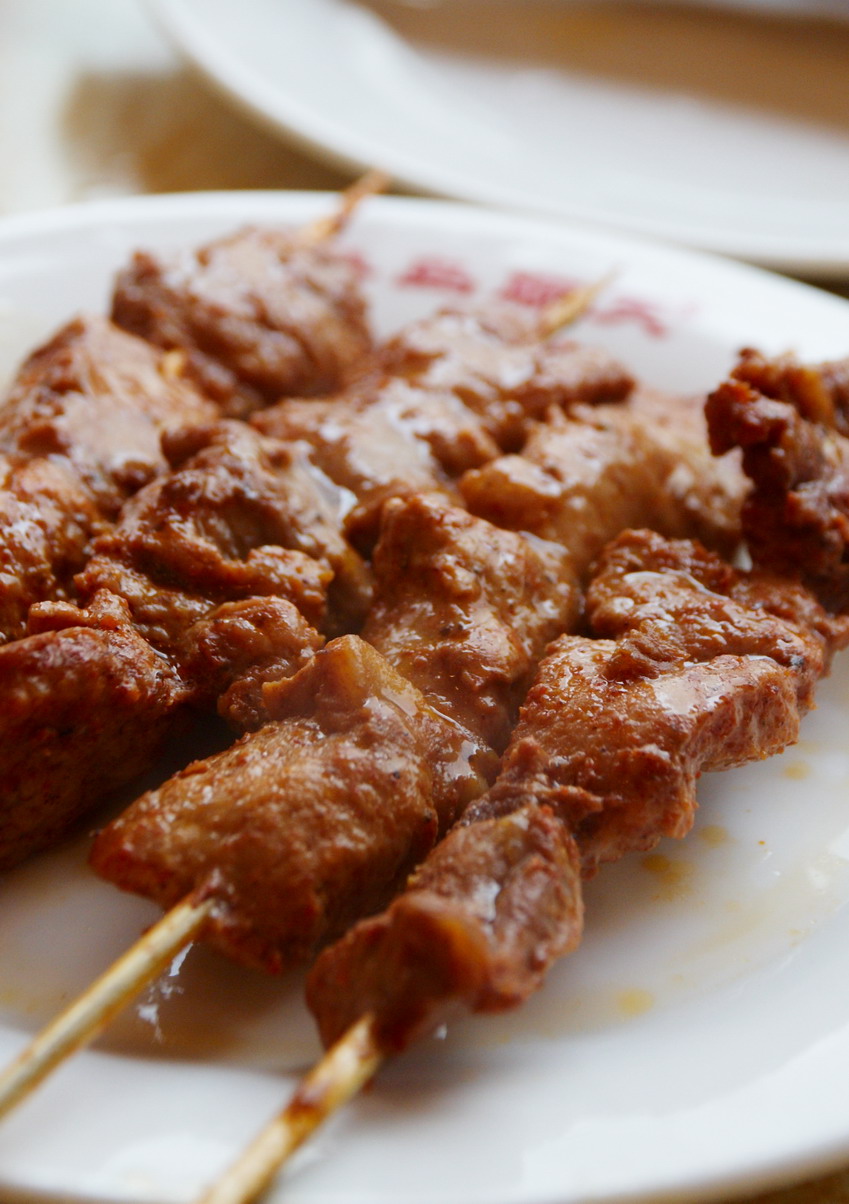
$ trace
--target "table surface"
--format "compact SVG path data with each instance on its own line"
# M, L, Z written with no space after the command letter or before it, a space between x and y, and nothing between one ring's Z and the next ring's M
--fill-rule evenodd
M353 177L313 158L251 122L181 63L137 0L0 0L0 147L4 169L0 174L0 214L21 213L96 198L181 191L247 189L340 189ZM842 1204L849 1201L849 1166L844 1172L756 1197L757 1204ZM830 290L849 296L849 280L829 283Z

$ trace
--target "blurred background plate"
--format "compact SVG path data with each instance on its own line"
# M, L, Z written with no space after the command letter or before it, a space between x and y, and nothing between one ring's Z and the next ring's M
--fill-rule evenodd
M276 130L345 168L383 167L401 187L636 231L812 277L835 280L849 271L849 23L812 16L789 20L760 0L755 11L737 13L724 4L499 3L497 21L483 4L402 4L394 0L240 0L147 0L156 19L180 51L223 91Z

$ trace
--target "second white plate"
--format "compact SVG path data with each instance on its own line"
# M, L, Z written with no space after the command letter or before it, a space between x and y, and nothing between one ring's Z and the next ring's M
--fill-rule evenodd
M382 167L400 184L427 192L540 212L643 233L803 274L835 278L849 274L849 24L748 15L697 5L533 3L402 5L392 0L240 0L149 0L153 13L181 51L223 90L262 120L347 167Z

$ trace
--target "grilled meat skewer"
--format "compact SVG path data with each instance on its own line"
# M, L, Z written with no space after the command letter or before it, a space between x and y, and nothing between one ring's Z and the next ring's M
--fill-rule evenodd
M493 528L435 496L391 502L375 562L377 604L366 629L371 645L352 635L334 640L294 677L264 686L263 699L270 721L226 751L194 765L135 802L94 840L91 857L94 869L120 886L153 896L166 909L185 896L214 894L221 905L203 935L237 958L273 970L308 956L361 913L384 904L406 875L492 777L496 763L490 737L514 717L522 689L549 640L575 622L579 609L571 563L562 549ZM426 578L430 587L424 607L417 586Z
M582 874L594 873L600 863L652 847L663 836L682 837L692 825L697 775L771 755L797 739L799 724L834 649L848 642L849 622L831 618L804 589L772 579L738 574L717 557L688 542L669 542L651 532L627 532L608 547L586 597L592 636L564 635L554 644L538 670L492 789L469 809L384 915L363 922L319 958L309 978L308 999L328 1044L360 1016L374 1012L380 1042L394 1051L441 1018L443 1005L462 1001L474 1010L512 1006L538 985L547 964L534 926L525 935L519 917L536 915L535 905L519 903L502 915L498 902L479 913L479 899L499 900L500 882L522 896L511 876L527 873L536 891L547 874L560 875L553 854L549 871L524 849L525 833L564 824ZM483 865L490 840L494 864L504 865L504 841L518 857L504 877L490 876L490 889L483 888ZM563 946L572 946L578 905L563 898L567 927ZM468 888L457 866L466 855L456 846L474 860ZM483 961L469 968L460 956L464 948ZM411 950L429 949L426 966ZM445 954L436 951L444 930Z
M516 1006L541 985L550 964L579 945L582 921L581 879L603 861L649 847L664 835L684 836L693 818L696 775L769 755L797 737L799 722L834 651L849 642L849 620L829 616L805 589L761 574L743 575L691 541L668 541L652 532L626 532L608 547L587 593L591 636L566 635L556 641L537 672L495 782L425 859L386 911L361 921L320 955L307 980L307 997L329 1052L298 1087L286 1109L268 1125L228 1172L203 1197L203 1204L241 1204L255 1197L308 1134L367 1081L383 1061L460 1011L496 1011Z
M372 347L369 317L356 263L331 245L363 199L383 189L387 182L378 172L368 173L343 193L336 211L297 230L250 226L196 248L164 257L140 250L116 279L110 315L115 323L166 350L177 350L184 359L187 373L226 416L242 417L285 396L326 394L340 387Z

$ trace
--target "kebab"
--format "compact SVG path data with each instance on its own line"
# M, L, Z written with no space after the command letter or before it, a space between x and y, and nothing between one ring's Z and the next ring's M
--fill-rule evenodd
M696 777L777 753L797 738L801 717L813 704L814 689L836 651L849 643L849 619L829 614L805 587L760 572L742 573L692 541L671 541L649 531L626 531L606 548L587 592L588 635L563 635L540 664L494 783L425 859L385 912L362 920L319 956L307 979L307 999L329 1053L297 1089L290 1103L204 1198L204 1204L242 1204L262 1191L278 1168L319 1123L354 1094L386 1060L461 1011L490 1012L515 1007L540 986L551 963L579 945L582 921L581 880L627 852L651 849L662 836L684 837L693 822Z
M608 525L611 520L611 515L607 513L602 515L603 520L607 521ZM618 525L614 527L614 530L618 530Z
M426 668L422 682L439 700L440 707L445 708L446 699L442 696L446 683L468 680L470 668L474 661L467 653L457 656L457 648L450 649L450 655L445 655L445 647L440 648L438 639L432 649L437 654L427 664L427 657L422 659L420 646L413 644L413 654L404 652L405 630L408 644L412 634L421 645L421 638L415 636L415 627L421 625L421 598L428 595L434 571L432 567L420 578L414 573L410 579L410 567L408 561L403 562L403 571L399 571L391 556L383 558L379 552L374 563L378 566L383 565L383 579L388 587L398 592L398 582L412 581L405 600L400 606L397 596L394 604L397 613L403 618L394 634L385 631L383 637L387 651L394 649L391 654L405 662L406 671L410 673L410 666L425 664ZM590 530L604 529L606 523L611 534L618 530L622 520L622 509L611 507L605 491L601 489L596 496L585 499L581 508L582 522ZM207 915L189 907L166 921L166 930L174 940L182 944L189 936L198 933ZM510 723L505 723L505 709L503 704L494 706L489 701L480 713L490 730L490 737L498 744L506 735ZM181 891L174 889L174 883L180 881L179 875L170 874L161 867L154 873L147 872L147 890L151 882L165 882L172 892L166 899L164 886L159 898L167 906ZM409 519L412 509L402 506L397 518L406 524L403 537L395 540L399 550L417 545L421 537L410 528ZM574 507L564 486L560 492L561 503L572 519L573 534L578 550L585 553L588 543L581 535L581 527L574 523ZM645 504L644 496L638 489L631 492L634 515L639 515ZM122 856L114 857L112 874L126 873L127 859ZM380 643L380 620L367 626L367 633L376 643ZM431 628L442 636L442 644L451 630L433 621ZM419 513L433 512L434 501L423 510L420 502L417 507ZM374 611L375 615L386 614L386 608L378 603ZM145 887L145 871L142 867L138 881L139 886ZM662 473L656 483L656 490L663 488L665 479ZM470 625L466 623L457 629L462 634L471 630ZM521 628L514 613L511 617L511 626ZM641 475L646 470L636 460L636 471ZM443 554L437 546L434 550L436 561ZM587 566L579 563L576 571L585 572ZM476 575L466 571L465 578L474 580ZM185 928L177 921L180 914L186 922ZM189 824L188 832L196 831L198 826ZM390 505L389 510L401 506L400 501ZM496 533L490 530L486 538L492 540ZM85 1008L86 1024L89 1025L89 1011ZM165 945L166 949L176 950L176 945ZM478 656L481 645L479 640L476 652ZM579 481L579 486L583 494L583 481ZM486 631L486 625L480 625L482 633ZM188 889L189 884L183 881L183 888ZM514 692L514 705L519 698ZM445 747L454 747L450 740ZM499 728L501 737L494 734ZM515 661L515 650L510 656ZM405 605L409 613L404 615ZM157 830L154 822L151 830ZM512 682L514 691L516 677ZM283 696L287 692L283 686ZM572 557L573 567L576 560ZM457 696L455 688L455 706Z
M226 679L228 658L237 657L241 674L250 672L255 692L261 685L261 666L247 664L256 653L270 674L274 653L257 642L258 624L269 624L268 601L248 603L249 596L281 596L273 619L276 634L288 640L278 671L291 672L290 651L314 649L318 636L301 630L300 616L279 614L288 601L314 626L328 619L325 635L359 628L368 604L368 571L337 528L355 497L332 484L298 443L285 447L235 422L214 428L195 420L194 429L166 432L159 459L171 469L127 507L117 528L84 545L90 564L72 582L81 609L40 607L29 616L38 643L0 658L0 672L15 689L19 652L26 654L30 684L3 736L10 749L5 828L15 839L0 859L7 867L52 839L102 796L155 759L171 712L175 722L190 704L214 705L217 693L236 685ZM138 756L131 760L118 756L117 721L122 741L129 738L134 707L110 664L110 627L100 617L119 613L117 606L88 610L99 589L128 601L131 621L175 671L160 671L135 699L140 712ZM73 747L79 715L65 692L50 699L49 682L61 668L63 647L72 669L77 667L77 628L102 631L96 643L90 633L82 640L102 666L96 674L90 666L87 681L115 682L112 694L100 691L84 722L94 750L96 727L101 732L99 776L92 781L74 763ZM579 389L573 362L568 385L557 384L556 359L534 348L527 326L504 322L504 339L522 338L519 349L504 341L496 373L515 381L535 396ZM245 251L239 237L198 253L194 276L182 270L183 293L172 288L169 312L189 313L196 293L215 299L216 314L226 313L229 293L219 291ZM481 347L468 332L462 346L471 363L464 388L482 395L480 362L497 351L495 318L477 326ZM306 251L315 252L329 233L328 223L317 223L283 243L298 260L297 287ZM589 289L547 313L545 331L576 316L594 293ZM464 379L453 347L446 351L444 369L433 346L428 354L434 372L451 376L458 393ZM260 239L265 276L278 285L282 271L278 242ZM379 372L389 385L409 370L409 356L401 364L395 339ZM402 430L406 460L428 456L428 442L412 424ZM260 277L254 247L251 275L239 298L259 312ZM233 646L238 627L232 611L213 617L213 606L236 601L251 650ZM357 480L362 494L390 493L379 467ZM444 471L435 462L417 483L450 491ZM455 396L454 412L465 411L467 428L476 427L478 443L486 441L482 420ZM147 725L143 712L159 690L163 723ZM38 775L28 772L26 754L37 741L41 755ZM329 224L336 230L356 199L353 193ZM114 339L132 341L137 353L151 354L144 344L110 327ZM251 328L255 358L261 361L263 330ZM447 447L457 430L442 426L438 436ZM356 401L343 392L339 403L354 410ZM491 408L505 409L502 386ZM215 644L216 671L211 672L208 654ZM218 264L209 280L203 265ZM249 700L238 722L248 722ZM621 383L620 369L605 369ZM48 354L54 377L62 373ZM88 364L88 376L97 377L96 365ZM85 698L85 677L76 675ZM344 310L332 295L328 305ZM36 814L30 799L41 798ZM327 616L323 595L329 587Z
M0 515L3 519L0 565L4 587L0 618L0 632L6 640L23 636L32 602L73 596L73 576L85 563L91 538L107 529L129 496L167 467L159 447L160 435L259 403L261 382L269 401L293 390L305 394L338 387L355 359L371 351L372 341L356 266L331 245L362 199L385 183L374 172L349 189L334 213L294 232L248 229L211 243L169 265L142 253L120 275L112 299L112 320L85 316L70 323L30 356L19 372L0 410Z
M99 540L88 568L75 582L86 607L36 607L30 619L39 641L23 641L14 653L28 652L25 690L15 722L7 731L13 782L21 805L10 809L13 840L8 857L16 859L51 839L97 797L98 788L112 788L152 759L174 711L221 696L221 709L242 729L258 722L257 694L265 677L286 675L321 643L283 598L266 596L286 585L314 621L320 608L319 589L329 574L297 551L267 550L269 544L299 543L314 555L325 552L349 624L353 624L367 591L362 563L334 532L327 513L343 509L337 493L296 449L285 448L232 423L177 434L164 443L173 471L142 492L114 531ZM111 661L113 643L140 633L167 659L144 690L129 690L116 701L102 684L121 680ZM77 691L52 694L39 686L62 667L62 649L72 661L82 634L83 645L96 650L99 665L78 656ZM34 735L47 730L55 735L38 775L26 770ZM81 734L97 760L99 776L92 778L73 757ZM280 572L269 574L269 564L291 571L293 558L300 571L283 583ZM90 693L82 734L77 707ZM269 604L273 605L275 628L269 640ZM134 757L122 755L128 742L133 743ZM35 820L26 831L26 814ZM276 649L282 634L283 656ZM257 562L253 553L267 549Z
M288 396L320 395L338 389L373 348L366 303L360 287L357 263L337 251L333 243L363 200L387 187L384 175L370 171L343 193L336 210L298 230L247 227L197 248L162 257L140 250L118 276L112 296L111 317L116 324L160 348L178 354L187 374L225 416L244 418L254 410Z

